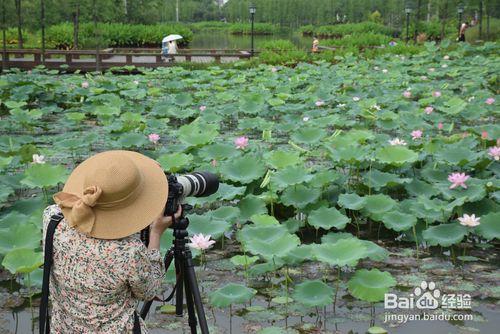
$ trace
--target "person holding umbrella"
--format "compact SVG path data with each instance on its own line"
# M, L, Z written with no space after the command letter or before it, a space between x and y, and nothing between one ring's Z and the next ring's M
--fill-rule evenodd
M173 55L177 54L177 45L176 40L179 40L183 38L182 36L173 34L175 35L169 35L165 37L162 41L162 54L165 59L168 58L168 61L172 61L176 59L170 56Z

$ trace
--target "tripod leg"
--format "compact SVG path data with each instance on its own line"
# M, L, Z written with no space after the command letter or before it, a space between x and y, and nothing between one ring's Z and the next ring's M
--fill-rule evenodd
M176 316L178 317L182 317L183 315L183 287L185 272L184 267L184 261L180 258L176 256L175 261L175 265L177 276L177 281L176 286L177 284L176 295Z
M184 278L184 282L186 298L186 302L188 311L188 322L191 329L191 334L196 334L197 332L196 328L197 324L197 320L195 310L193 303L193 297L187 275L185 275Z
M208 326L201 298L200 292L198 287L193 263L192 262L192 257L191 252L187 249L185 259L185 269L184 273L186 276L186 280L189 285L189 290L191 291L194 301L194 305L196 308L196 312L198 315L200 328L202 334L209 334Z

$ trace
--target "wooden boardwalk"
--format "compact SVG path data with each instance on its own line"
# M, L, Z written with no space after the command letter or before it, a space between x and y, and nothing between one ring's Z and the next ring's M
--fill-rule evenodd
M152 68L173 66L177 63L183 63L187 62L196 63L229 63L244 59L250 58L250 52L242 50L196 50L190 49L180 50L179 54L174 55L170 55L166 58L162 56L159 49L104 49L98 54L93 50L72 50L68 51L62 50L47 50L42 58L42 51L37 49L27 50L24 49L20 50L8 50L4 53L0 53L0 57L3 67L7 68L18 68L26 70L32 69L41 64L50 69L65 69L71 71L79 70L84 71L93 71L97 69L104 70L127 66ZM5 53L5 62L3 59Z

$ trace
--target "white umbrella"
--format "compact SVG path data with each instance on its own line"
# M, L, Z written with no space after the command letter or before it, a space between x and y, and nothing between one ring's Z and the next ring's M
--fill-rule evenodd
M172 35L169 35L163 38L162 43L170 42L171 41L183 39L184 38L180 35L174 34L170 34Z

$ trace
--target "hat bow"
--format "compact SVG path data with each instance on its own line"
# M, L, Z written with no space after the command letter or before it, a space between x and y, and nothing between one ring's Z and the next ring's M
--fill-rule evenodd
M95 214L93 209L102 193L102 189L98 186L94 185L85 188L81 197L75 194L63 192L60 192L54 195L55 202L62 208L70 208L71 210L70 216L68 220L70 226L76 228L83 233L90 234L93 228L95 221Z

